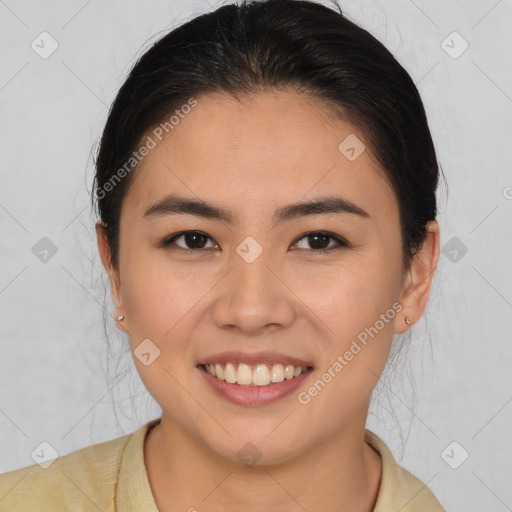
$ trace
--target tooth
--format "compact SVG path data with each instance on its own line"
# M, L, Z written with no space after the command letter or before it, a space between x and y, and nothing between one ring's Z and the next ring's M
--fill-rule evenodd
M253 385L258 386L267 386L273 383L277 383L297 377L301 375L306 371L306 367L290 365L284 365L280 363L273 364L270 370L268 364L261 363L256 365L253 371L251 366L243 363L238 364L226 363L224 370L221 363L205 364L204 367L209 374L219 379L232 384L238 383L240 385L249 386Z
M234 384L236 382L237 382L236 376L236 372L233 364L231 363L227 363L226 366L224 376L226 382Z
M294 366L292 365L287 365L285 368L284 372L285 374L285 378L288 380L292 379L294 375Z
M270 374L270 378L271 382L276 383L284 381L285 376L284 373L284 368L282 364L274 364L272 367Z
M254 385L261 386L269 385L271 381L270 377L270 373L268 368L266 364L258 364L253 372L252 379Z
M220 364L215 364L215 371L217 378L221 379L219 380L224 380L225 378L224 370L222 368Z
M251 369L248 365L241 363L240 363L238 367L238 369L236 373L236 380L239 385L248 385L252 384L252 373Z

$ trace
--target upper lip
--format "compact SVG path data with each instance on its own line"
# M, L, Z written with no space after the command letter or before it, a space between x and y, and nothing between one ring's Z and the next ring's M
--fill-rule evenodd
M293 356L289 356L284 354L272 351L262 351L254 353L246 353L239 351L224 351L204 357L198 364L211 364L228 362L235 363L243 363L249 365L254 365L259 363L290 364L295 366L312 367L312 363Z

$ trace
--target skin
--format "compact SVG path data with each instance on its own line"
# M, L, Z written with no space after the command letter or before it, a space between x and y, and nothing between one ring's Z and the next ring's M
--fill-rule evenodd
M337 147L350 133L366 140L350 123L334 118L327 105L292 91L257 94L240 102L225 94L199 96L197 106L141 161L123 202L120 220L119 267L112 268L103 224L97 223L98 249L109 278L117 314L126 316L117 326L127 333L132 352L147 337L162 351L148 367L133 358L144 385L162 408L162 422L149 433L144 450L146 468L157 506L162 511L205 510L288 511L373 511L381 476L381 458L363 439L371 392L385 365L393 336L410 328L403 320L407 314L413 324L423 315L439 253L439 227L435 221L429 222L427 240L406 273L403 268L398 204L381 168L367 148L354 162L342 155ZM209 354L240 348L247 351L276 350L311 362L315 369L298 391L307 390L350 346L359 333L376 322L397 301L404 307L306 406L298 402L296 392L271 404L257 407L238 406L217 395L198 374L196 365ZM367 211L370 218L336 214L305 216L274 226L271 216L277 207L326 195L343 196ZM229 209L237 219L233 224L188 214L143 218L143 211L170 192L201 199ZM321 230L346 239L352 246L316 255L315 248L336 247L336 239L327 239L319 246L303 235ZM254 262L248 264L235 250L248 235L254 238L264 250ZM170 249L158 245L165 237L183 230L198 230L209 236L200 243L181 238ZM263 454L255 466L242 465L236 454L249 441ZM179 248L206 247L191 255Z

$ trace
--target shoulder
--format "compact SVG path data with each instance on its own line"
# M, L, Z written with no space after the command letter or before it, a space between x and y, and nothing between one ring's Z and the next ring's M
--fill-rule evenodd
M414 475L398 464L386 444L374 433L365 429L365 441L377 451L381 457L382 465L381 483L374 512L386 512L390 510L399 510L402 512L445 512L441 505L426 484L425 484Z
M0 474L0 511L12 512L21 511L54 512L61 510L80 510L98 509L106 511L111 510L123 451L133 433L112 440L92 445L54 459L49 466L36 464L9 472ZM87 502L85 508L80 505Z
M397 471L397 496L399 503L403 503L403 512L445 512L441 505L427 485L425 484L414 475L399 465Z

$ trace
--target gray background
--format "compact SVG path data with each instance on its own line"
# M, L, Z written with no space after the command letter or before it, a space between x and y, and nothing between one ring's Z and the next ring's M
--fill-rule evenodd
M111 319L107 317L110 346L104 339L102 311L106 282L97 253L89 195L93 173L92 150L100 135L110 105L132 64L149 44L174 27L217 4L212 0L155 0L144 2L65 0L49 2L0 0L0 232L0 472L34 464L31 454L44 440L52 445L60 455L131 432L161 412L139 380L126 345ZM512 511L512 371L512 252L510 221L512 213L511 129L512 107L512 0L386 0L339 0L344 12L383 42L410 73L423 98L439 160L448 181L448 194L442 182L438 193L443 250L427 311L404 340L408 347L378 385L367 425L385 440L399 462L430 487L448 511ZM49 36L39 36L46 30L59 45L53 54L44 59L30 46L34 40L40 53L51 48ZM49 238L58 252L40 252L50 244L43 237ZM106 312L113 312L107 293Z

